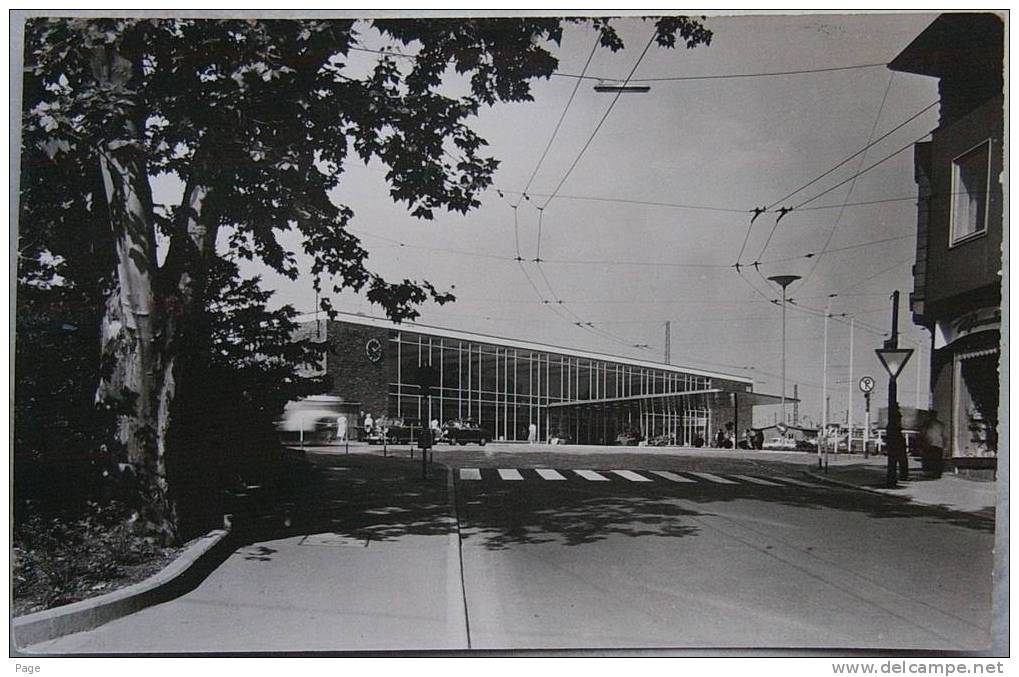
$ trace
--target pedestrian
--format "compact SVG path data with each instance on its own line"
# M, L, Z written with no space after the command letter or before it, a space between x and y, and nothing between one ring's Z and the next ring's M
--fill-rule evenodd
M336 424L336 442L345 441L347 438L347 419L345 415L341 415L337 417Z
M722 428L718 430L715 437L715 448L723 448L725 444L725 433Z
M759 429L755 433L754 437L755 443L755 448L759 450L763 450L764 444L764 435L763 430Z
M920 436L921 451L926 467L927 473L934 478L940 478L943 472L944 464L945 438L945 426L938 420L936 412L932 411L925 423Z
M363 425L365 438L366 440L370 437L374 424L374 420L370 412L365 414Z
M536 444L537 436L537 427L535 423L530 423L528 429L528 442L532 445Z

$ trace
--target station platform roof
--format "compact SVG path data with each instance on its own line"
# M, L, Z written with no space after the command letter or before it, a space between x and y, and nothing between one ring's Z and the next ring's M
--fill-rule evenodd
M571 401L550 403L548 408L557 408L580 407L600 405L619 405L652 401L662 401L672 398L679 398L693 396L704 396L715 401L720 401L733 395L745 403L749 400L750 406L757 406L781 404L782 400L781 396L749 391L730 390L714 388L668 393L662 393L620 397ZM800 402L798 398L785 397L787 403Z

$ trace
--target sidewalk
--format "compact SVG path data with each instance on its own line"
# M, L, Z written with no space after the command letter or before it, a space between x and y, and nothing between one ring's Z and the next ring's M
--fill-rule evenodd
M898 482L896 488L886 488L887 458L877 456L866 459L856 455L848 456L830 456L827 472L815 467L805 473L816 479L841 485L903 498L916 503L944 508L950 510L975 514L994 519L997 496L997 482L971 479L947 471L941 478L935 479L924 476L916 459L910 459L909 480Z
M23 651L37 655L56 654L187 653L269 651L364 651L468 648L455 508L451 500L449 471L437 465L429 466L428 479L422 481L419 463L406 459L353 455L310 458L317 472L295 501L270 514L234 525L242 544L194 590L182 596L85 631L29 646Z

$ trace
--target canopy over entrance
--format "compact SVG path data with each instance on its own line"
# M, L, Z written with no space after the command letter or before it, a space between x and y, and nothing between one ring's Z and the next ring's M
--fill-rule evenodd
M640 442L667 445L694 445L710 443L718 429L724 429L737 437L742 429L752 423L752 406L781 404L782 397L758 392L710 388L687 391L549 403L550 430L559 432L559 436L581 443L606 444L636 444ZM788 403L799 400L786 397Z

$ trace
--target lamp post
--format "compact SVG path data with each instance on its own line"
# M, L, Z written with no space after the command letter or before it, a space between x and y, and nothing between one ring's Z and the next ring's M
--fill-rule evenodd
M885 343L883 348L874 350L889 375L888 398L888 421L886 431L887 472L886 481L888 487L896 487L896 463L899 467L899 477L903 480L908 479L908 460L901 428L901 419L897 401L897 378L912 354L913 349L899 349L898 344L898 320L899 293L896 289L892 296L892 327L891 336Z
M781 287L782 291L782 351L781 388L782 424L786 423L786 288L801 277L797 275L780 275L767 278Z

